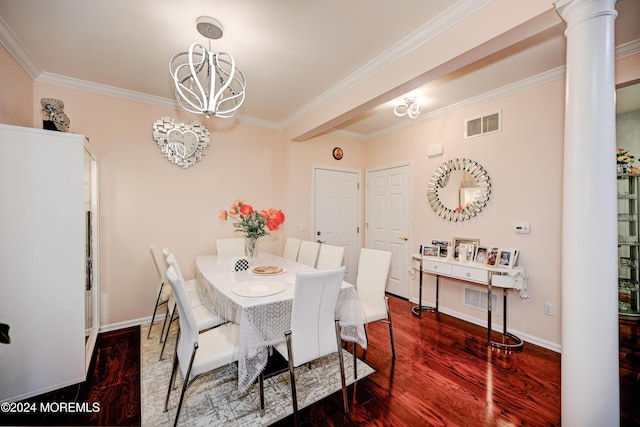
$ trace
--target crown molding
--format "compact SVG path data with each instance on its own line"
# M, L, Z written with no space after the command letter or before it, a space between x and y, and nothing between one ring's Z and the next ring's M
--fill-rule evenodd
M0 42L29 75L33 80L41 73L41 69L20 43L11 30L6 24L4 20L0 16Z
M292 116L284 120L282 124L283 128L287 128L305 116L371 77L384 68L445 31L489 4L494 0L461 0L421 27L401 40L388 50L372 60L346 78L306 105L301 108Z

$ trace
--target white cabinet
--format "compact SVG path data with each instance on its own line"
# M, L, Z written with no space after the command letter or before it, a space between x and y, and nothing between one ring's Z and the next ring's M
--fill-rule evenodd
M0 345L0 401L15 401L84 381L98 328L97 245L97 175L96 164L85 138L81 135L4 125L0 125L0 322L10 324L11 345Z
M638 189L638 180L640 175L632 174L617 174L618 218L618 252L619 264L618 268L619 304L619 311L622 316L636 318L640 317L640 295L639 291L640 277L640 243L639 239L640 231L640 222L638 217L640 213Z

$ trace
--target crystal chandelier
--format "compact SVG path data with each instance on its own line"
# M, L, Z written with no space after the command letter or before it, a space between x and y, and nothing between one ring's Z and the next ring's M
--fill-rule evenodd
M237 67L231 54L224 52L211 52L211 39L220 39L223 34L223 28L220 22L212 18L204 16L198 18L196 27L199 33L209 39L209 49L198 43L193 43L188 50L176 53L169 61L170 72L175 84L176 99L181 108L193 113L203 114L207 117L231 118L236 115L245 98L246 81L244 75Z
M418 117L420 113L420 106L415 97L406 97L403 102L395 107L394 110L395 116L402 117L406 115L412 119L414 119Z

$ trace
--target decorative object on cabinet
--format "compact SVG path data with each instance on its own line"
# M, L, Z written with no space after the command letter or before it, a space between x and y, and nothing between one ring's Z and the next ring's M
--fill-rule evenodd
M46 117L43 121L43 129L50 130L54 130L64 132L68 132L70 121L66 114L64 112L64 103L60 100L52 98L42 98L40 102Z
M450 160L437 167L429 181L427 189L427 195L428 203L436 214L447 221L462 221L467 220L478 214L486 204L489 199L491 187L489 176L482 166L473 160L463 158Z
M515 266L516 256L517 251L513 249L500 248L498 258L497 266L505 268L511 268Z
M156 141L162 152L170 162L186 169L201 160L202 156L206 153L206 149L210 142L209 133L206 127L197 121L193 121L189 124L181 123L175 123L173 119L169 117L163 117L153 123L153 137Z
M632 173L618 173L617 178L617 186L618 236L618 251L619 263L618 268L619 310L620 316L640 319L640 309L639 288L640 280L639 257L640 253L638 239L640 229L639 228L638 216L640 209L638 198L638 182L640 175ZM633 156L623 149L618 149L617 161L619 170L622 165L624 171L629 171L629 163L633 162Z
M177 52L169 61L171 77L174 79L176 99L181 108L192 113L203 114L208 118L212 116L223 118L231 118L236 115L245 98L246 81L243 73L236 65L233 56L226 52L211 52L211 40L223 37L223 25L216 19L204 15L196 19L196 28L198 32L209 40L209 49L198 43L193 43L187 51Z

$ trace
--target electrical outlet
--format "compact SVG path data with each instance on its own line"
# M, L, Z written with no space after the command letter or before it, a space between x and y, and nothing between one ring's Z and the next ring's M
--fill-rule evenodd
M552 303L546 302L544 304L544 314L549 316L553 316L554 314L554 307Z

